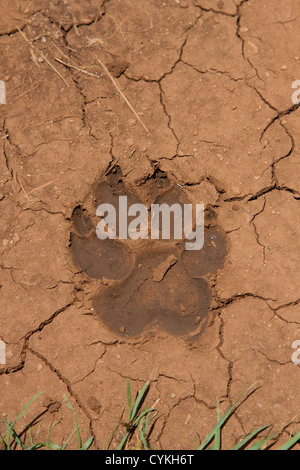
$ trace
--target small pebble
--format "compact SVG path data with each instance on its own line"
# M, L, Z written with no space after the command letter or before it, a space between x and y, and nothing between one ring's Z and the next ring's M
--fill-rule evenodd
M16 232L13 237L13 241L16 243L20 241L20 237Z
M125 142L129 145L127 146L133 146L135 142L134 139L130 138L129 138L125 140L127 141Z

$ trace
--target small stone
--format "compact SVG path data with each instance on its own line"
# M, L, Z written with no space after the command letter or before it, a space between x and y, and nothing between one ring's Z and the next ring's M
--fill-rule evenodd
M132 118L128 120L128 123L131 127L135 125L136 124L136 120L133 118Z
M88 405L91 410L98 414L100 414L101 409L101 405L97 399L93 396L91 396L88 400Z
M20 237L16 232L13 237L13 241L16 243L20 241L21 238Z
M49 396L45 396L42 402L42 406L46 408L47 408L55 401L53 400L49 397Z
M126 139L126 141L127 145L128 143L128 146L133 146L135 142L133 138L130 138Z
M121 326L119 329L121 333L125 333L126 327L125 326Z
M9 240L5 239L3 239L3 246L7 246L9 244Z
M51 397L47 396L43 399L42 404L42 405L45 409L46 407L50 413L54 413L58 411L59 411L60 407L61 407L61 403L52 399Z
M58 412L61 406L61 403L60 403L56 401L52 402L48 408L48 410L51 414L52 413Z
M252 53L257 54L258 54L259 50L258 46L252 42L250 41L248 41L247 45L251 48L252 52ZM265 73L268 74L268 72Z
M286 65L282 65L281 70L287 70L288 67Z
M235 186L233 187L232 188L232 194L235 196L239 196L241 193L241 189L239 187Z

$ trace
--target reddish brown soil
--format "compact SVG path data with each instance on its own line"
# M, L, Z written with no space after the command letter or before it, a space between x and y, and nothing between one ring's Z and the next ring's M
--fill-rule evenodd
M49 436L59 444L74 430L73 417L65 401L70 400L76 411L83 439L94 436L94 448L103 449L126 401L126 378L130 378L134 392L148 379L151 385L146 404L156 403L159 416L150 439L154 449L192 449L196 433L201 440L215 424L217 398L225 410L252 382L260 381L261 386L238 410L225 429L224 445L228 448L255 428L272 422L282 441L300 428L299 367L292 362L292 343L300 338L300 235L300 155L299 106L291 103L292 83L300 78L299 45L300 9L298 0L93 0L88 1L2 0L0 20L0 80L6 81L7 103L0 106L0 339L6 343L7 365L0 365L0 417L15 417L23 406L40 391L45 391L19 425L20 431L33 421L43 419L39 439L45 437L49 424L57 423ZM205 203L206 243L201 252L188 252L175 241L101 241L95 237L95 208L101 200L113 201L120 193L128 196L130 203L160 201ZM110 447L116 447L125 433L120 425ZM76 447L75 436L69 447ZM125 102L120 89L132 107Z

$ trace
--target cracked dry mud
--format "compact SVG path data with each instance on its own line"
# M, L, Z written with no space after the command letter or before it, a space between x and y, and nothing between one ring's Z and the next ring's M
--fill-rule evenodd
M146 380L152 381L146 404L156 403L160 415L150 439L155 449L190 449L194 444L194 431L202 440L215 424L217 396L224 410L252 383L261 380L261 387L240 407L225 429L224 444L227 448L253 429L271 422L282 440L300 428L299 367L291 362L293 340L300 340L300 247L299 106L291 104L292 83L300 78L299 40L300 8L298 0L116 0L90 1L2 0L0 23L0 80L6 81L7 105L0 105L0 339L6 343L7 365L0 365L1 417L14 416L37 392L45 391L20 425L20 432L32 419L45 419L39 436L46 435L48 424L59 421L51 436L57 443L69 436L73 428L73 418L64 401L66 395L76 410L84 440L93 434L95 447L103 449L126 401L126 377L137 391ZM220 252L212 245L198 253L200 260L173 241L159 243L159 248L148 242L141 247L109 242L100 246L89 226L87 215L94 225L94 204L103 189L103 175L116 166L121 169L123 186L135 201L158 197L160 178L176 190L175 199L185 196L190 202L206 204L206 241L213 230L220 241ZM99 58L138 114L132 112L100 63ZM112 259L99 270L94 253ZM120 426L111 445L116 448L125 430ZM114 265L121 249L122 265ZM128 312L119 311L127 303ZM174 295L165 300L173 288Z

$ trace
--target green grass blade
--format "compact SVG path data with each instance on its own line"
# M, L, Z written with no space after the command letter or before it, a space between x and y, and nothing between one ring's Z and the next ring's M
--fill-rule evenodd
M75 424L75 427L77 438L78 451L82 449L82 441L81 437L78 423L76 414L74 409L72 405L68 400L66 403L67 407L72 410Z
M214 437L216 433L224 424L239 404L241 400L253 387L257 382L253 384L241 395L241 396L225 413L222 418L221 418L217 424L204 440L197 450L204 450Z
M216 432L214 438L214 447L213 449L218 451L221 450L221 426ZM217 422L218 424L221 419L221 415L219 406L219 402L218 401L217 408Z
M255 437L262 431L266 429L272 425L266 425L268 426L264 426L257 429L251 433L243 439L230 450L239 450L243 447L245 446Z
M132 419L132 408L131 391L130 381L131 380L127 379L127 395L128 401L129 417L129 423Z
M23 408L17 417L13 422L13 423L9 425L9 428L7 429L8 439L7 446L7 450L10 450L10 441L13 431L14 427L19 420L24 416L27 409L35 400L41 396L43 392L41 392L38 394L27 403Z
M58 445L49 441L45 442L47 443L44 443L45 448L48 449L58 451L56 450L61 450L61 447Z
M135 417L140 404L143 399L146 392L149 386L149 382L147 381L142 388L137 397L133 406L131 417L131 422Z
M298 432L295 436L288 440L285 444L281 446L278 450L288 450L292 448L300 439L300 432Z
M0 440L0 444L3 444L8 433L9 427L10 427L10 423L6 421L2 418L0 416L1 421L5 424L6 428L6 429L2 436ZM6 442L5 444L7 445Z
M143 432L145 436L147 433L147 429L148 431L149 424L152 418L150 418L150 412L146 415L145 420L145 424L143 426Z
M77 418L75 412L74 414L74 420L76 429L77 441L79 451L81 448L82 450L82 441L81 437L78 423Z
M254 451L261 450L264 445L265 445L268 440L266 437L265 439L264 439L260 441L259 441L251 446L249 450L252 451Z
M12 431L12 436L14 440L14 442L18 444L21 448L21 449L26 450L26 445L23 443L22 442L19 438L14 429Z
M144 450L149 450L149 448L146 441L146 434L144 432L143 426L140 430L140 439L144 448Z
M25 451L26 450L28 451L32 450L36 450L45 446L45 443L39 443L26 447Z
M73 436L76 431L77 430L74 430L66 441L67 442L64 442L61 448L61 450L65 450L66 448Z
M145 409L140 415L139 414L135 420L134 419L133 425L134 427L138 425L138 424L142 419L145 416L155 410L151 409Z
M127 432L126 433L117 449L118 450L122 450L125 445L126 442L130 434L131 433Z
M263 446L264 447L266 443L272 439L275 435L276 434L272 434L272 435L265 438L255 443L251 446L249 450L261 450Z
M122 419L124 413L125 405L124 405L122 409L122 411L120 417L118 421L114 427L105 446L105 449L103 450L108 450L115 433L115 432L119 425Z
M82 448L82 450L88 450L91 445L92 445L94 438L92 435L83 445Z

